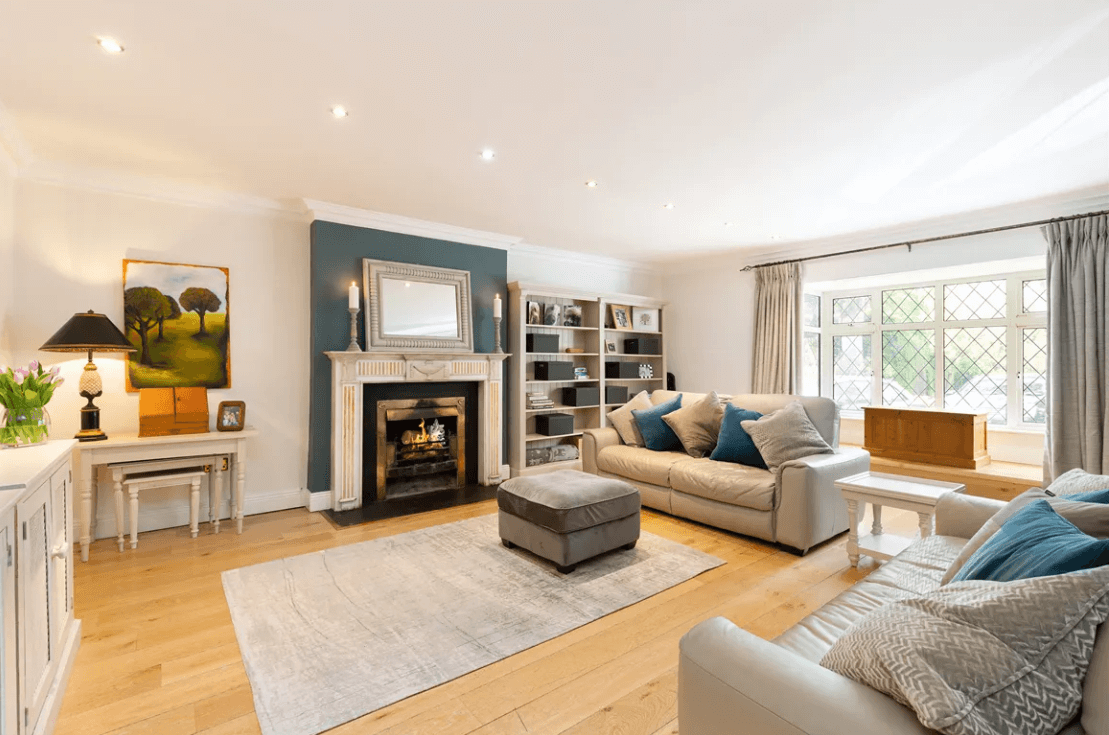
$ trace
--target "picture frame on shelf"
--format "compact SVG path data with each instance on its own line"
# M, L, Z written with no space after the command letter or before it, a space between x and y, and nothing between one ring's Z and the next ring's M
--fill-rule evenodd
M659 331L659 309L655 308L646 308L634 307L632 310L632 321L636 330L641 331L648 331L655 332Z
M544 310L543 325L548 326L562 326L562 305L555 303L549 303L544 305Z
M570 327L579 327L583 326L582 319L582 305L568 305L562 309L562 325Z
M616 341L614 340L605 340L605 350L606 354L614 354L617 352Z
M610 304L609 307L612 324L614 329L619 330L632 330L632 319L631 310L627 305Z
M246 407L244 401L221 401L217 410L216 429L221 432L240 431L245 427L245 413Z
M543 325L543 320L544 306L541 302L533 301L526 301L527 313L526 324L531 325Z

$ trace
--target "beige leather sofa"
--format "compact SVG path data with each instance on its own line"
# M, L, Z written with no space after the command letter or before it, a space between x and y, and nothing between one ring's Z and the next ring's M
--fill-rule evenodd
M833 454L815 455L783 464L775 474L763 469L702 458L696 459L681 451L659 452L623 444L615 428L586 429L582 447L583 470L600 476L624 479L639 488L643 505L731 531L782 544L803 553L816 544L848 530L846 504L833 481L869 469L869 453L859 449L838 449L839 408L831 399L785 395L740 395L728 397L732 404L767 415L792 401L800 400L808 416L825 440L837 451ZM673 398L678 393L659 389L650 396L655 405ZM705 395L684 392L683 406L699 400Z
M779 735L934 735L934 731L923 727L912 711L880 692L819 666L819 660L855 620L906 592L917 594L936 588L945 571L966 542L1003 502L950 493L939 500L935 515L936 533L946 541L939 557L918 553L915 544L770 643L719 617L703 621L685 635L680 644L678 704L681 735L733 735L738 732ZM1109 624L1103 624L1098 633L1093 663L1085 681L1081 720L1065 728L1060 735L1103 735L1109 732Z

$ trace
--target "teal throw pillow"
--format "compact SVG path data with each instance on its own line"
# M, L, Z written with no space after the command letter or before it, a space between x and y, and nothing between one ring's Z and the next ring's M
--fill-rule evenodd
M1070 495L1058 496L1064 499L1070 501L1086 502L1090 503L1109 504L1109 489Z
M738 407L732 404L726 404L717 444L710 456L712 460L737 463L759 468L768 469L765 462L747 431L743 429L741 422L747 420L756 420L762 417L760 413Z
M632 410L632 414L643 437L646 448L655 451L663 451L681 448L681 442L677 435L663 419L663 416L681 408L681 393L674 398L649 409Z
M951 581L976 580L1011 581L1036 577L1059 575L1109 564L1109 539L1097 539L1084 533L1057 513L1044 498L1031 503L1005 521L1001 528L973 554Z

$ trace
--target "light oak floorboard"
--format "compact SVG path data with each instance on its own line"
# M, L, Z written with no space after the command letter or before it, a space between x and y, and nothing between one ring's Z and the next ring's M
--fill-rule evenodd
M564 734L677 735L676 696L678 641L696 622L721 614L762 637L773 638L877 567L865 557L859 570L849 568L844 535L800 557L763 542L645 509L643 529L724 559L725 565L566 634L336 728L333 735L483 735ZM93 543L89 562L75 564L75 612L83 621L83 638L55 732L59 735L259 735L250 689L219 577L226 570L496 512L490 501L339 530L320 514L292 510L246 518L242 536L225 527L217 536L203 523L197 540L180 528L141 534L139 548L119 553L112 538ZM884 522L891 531L915 530L916 515L887 510Z

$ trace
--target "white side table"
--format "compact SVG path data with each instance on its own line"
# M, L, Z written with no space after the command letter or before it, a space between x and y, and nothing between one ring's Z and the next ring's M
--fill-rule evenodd
M840 479L834 483L847 502L850 523L847 548L849 559L853 567L858 567L860 552L879 560L887 560L895 556L913 542L912 538L883 532L881 519L882 506L888 506L918 513L920 533L923 539L932 533L932 520L936 503L945 493L965 491L965 485L925 479L878 473L868 471ZM862 507L866 503L872 504L873 520L870 534L860 537L858 530Z

